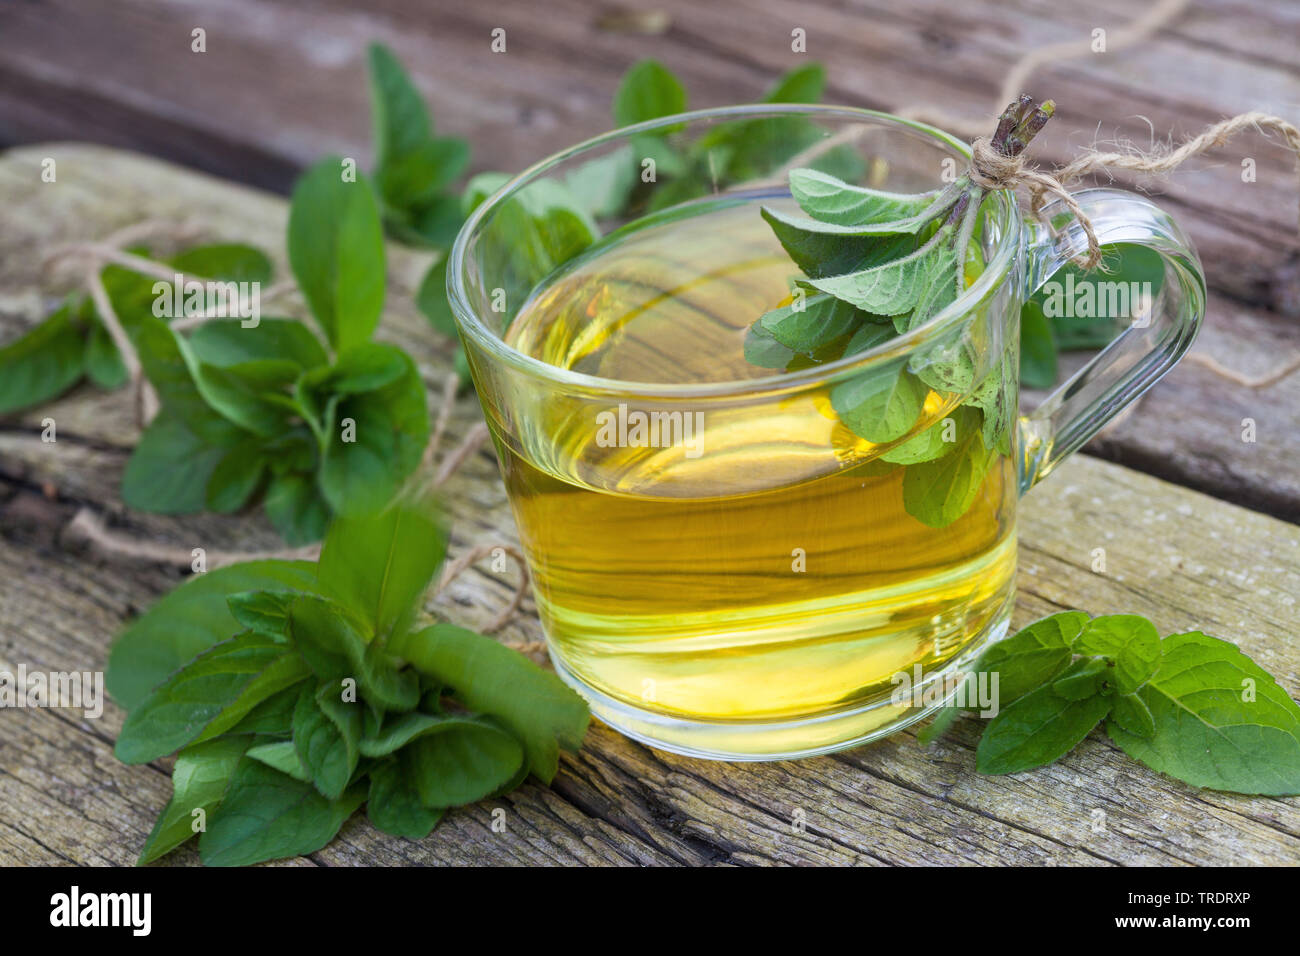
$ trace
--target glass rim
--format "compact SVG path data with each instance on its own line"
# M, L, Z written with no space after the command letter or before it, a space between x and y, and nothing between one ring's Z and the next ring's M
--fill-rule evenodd
M477 207L460 229L447 256L446 292L458 330L492 358L525 373L583 393L648 399L729 398L797 391L858 372L909 353L947 332L1003 281L1020 242L1020 210L1010 191L998 191L996 198L1011 227L1003 231L982 273L951 303L925 323L868 350L819 365L754 378L690 383L658 383L606 378L553 365L515 349L489 327L469 303L464 280L465 250L485 218L520 190L565 161L593 149L659 129L704 121L780 115L813 115L872 121L879 125L916 131L969 160L971 146L956 136L925 123L866 108L812 104L744 104L684 112L613 130L580 142L540 160L508 180Z

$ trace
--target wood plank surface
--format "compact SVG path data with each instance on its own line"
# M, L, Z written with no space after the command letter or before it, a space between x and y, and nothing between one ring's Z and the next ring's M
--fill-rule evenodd
M475 149L474 168L516 170L611 125L609 103L623 69L642 56L658 56L684 78L695 107L754 100L780 71L816 58L828 67L827 101L887 110L928 103L962 117L991 117L1002 78L1024 50L1090 36L1095 28L1114 36L1142 7L1123 0L975 0L957 5L938 0L748 1L743 4L660 0L652 3L508 0L474 3L379 0L361 9L342 0L202 0L185 4L138 0L92 5L73 0L33 0L0 6L0 143L77 139L125 145L231 178L285 192L297 170L329 151L368 160L370 131L364 48L375 39L395 48L430 101L440 132L468 137ZM1295 118L1300 107L1300 7L1287 0L1196 0L1180 20L1135 49L1106 52L1043 66L1030 78L1032 91L1057 98L1062 110L1034 148L1043 163L1064 161L1096 137L1138 143L1189 135L1223 116L1255 108ZM1300 248L1294 159L1274 141L1248 136L1182 169L1157 189L1199 247L1213 293L1200 351L1248 376L1263 375L1300 351ZM1089 452L1291 521L1300 521L1300 374L1257 391L1224 380L1202 367L1184 365L1135 414L1089 447ZM617 27L619 11L639 13L664 29L648 34ZM807 54L790 51L794 28L807 31ZM1255 420L1258 442L1242 443L1242 419ZM494 28L506 29L506 53L489 49ZM206 53L191 50L191 30L206 30ZM1256 180L1242 182L1241 161L1257 162Z
M337 841L299 864L949 864L1002 863L1295 865L1300 862L1300 800L1249 798L1195 790L1136 765L1098 734L1056 766L1004 779L974 774L975 725L961 720L947 739L927 751L907 732L858 750L800 762L731 766L658 753L595 725L581 753L566 756L552 788L531 784L508 796L451 813L429 839L417 842L385 837L359 817L348 823ZM1300 694L1300 528L1104 461L1078 456L1025 498L1021 522L1022 551L1016 625L1064 607L1148 614L1163 633L1197 627L1236 641L1294 696ZM98 670L122 624L179 581L174 569L101 558L70 541L66 525L82 506L106 516L115 529L180 547L273 547L276 539L257 516L165 518L126 510L117 499L118 478L137 435L127 395L85 387L50 407L0 422L0 669ZM41 314L58 291L40 276L42 252L57 242L98 237L140 219L182 216L208 222L219 237L257 243L283 263L284 200L149 159L100 147L65 145L14 149L0 159L0 339ZM164 765L123 766L111 754L124 715L111 704L97 721L70 711L0 710L0 864L131 863L170 792ZM480 543L515 543L514 530L490 448L471 459L448 485L455 554ZM445 347L409 305L408 289L424 263L394 248L383 336L412 352L434 395L447 366ZM494 574L484 564L461 578L427 610L472 627L489 619L511 591L516 573ZM501 638L519 646L542 639L530 599ZM450 433L458 438L480 417L473 396L458 401ZM44 155L58 157L58 184L34 185ZM58 442L42 443L38 424L45 415L57 419ZM1106 548L1106 573L1091 572L1093 548ZM169 857L168 863L195 864L193 850ZM505 832L491 829L495 809L505 810Z

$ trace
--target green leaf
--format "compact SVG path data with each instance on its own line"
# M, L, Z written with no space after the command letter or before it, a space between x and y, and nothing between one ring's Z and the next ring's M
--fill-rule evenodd
M990 647L981 658L976 670L998 675L998 693L1001 704L1008 704L1046 683L1061 672L1071 661L1073 643L1089 619L1088 614L1078 611L1065 611L1038 620Z
M227 282L241 282L265 284L270 282L273 270L271 261L264 252L247 244L235 243L213 243L189 248L170 258L170 264L178 271L189 277Z
M686 111L687 94L679 80L662 64L652 59L644 59L633 65L623 76L613 99L613 116L616 126L622 127Z
M949 452L941 458L912 465L905 471L903 486L904 507L909 514L928 527L941 528L952 524L968 511L981 491L985 477L996 457L995 453L984 446L980 428L968 425L963 432L959 427L957 438Z
M453 138L438 138L424 141L412 147L409 151L391 156L375 170L375 178L384 202L397 209L419 206L437 199L440 191L459 177L468 165L470 154L469 145L464 140Z
M405 747L412 741L426 734L455 730L466 718L430 714L421 712L412 712L386 719L380 728L362 738L360 748L363 756L375 758L391 754Z
M288 251L291 267L312 313L335 349L342 350L368 341L379 322L383 305L386 275L384 245L378 209L371 188L359 173L353 181L344 181L342 160L329 156L309 169L294 187L288 226Z
M237 724L255 705L306 676L305 665L298 656L287 652L283 644L261 635L243 634L208 649L156 688L128 715L114 751L123 763L142 763L174 752L187 744L212 737Z
M848 302L865 311L882 315L898 315L914 309L931 284L933 277L953 266L952 252L945 245L946 232L941 230L931 242L912 254L845 275L812 280L813 287Z
M830 393L831 404L845 426L855 434L875 443L891 442L903 436L912 428L921 412L928 391L924 385L906 369L905 364L896 362L886 367L869 370L834 386Z
M321 539L327 529L331 514L329 506L320 493L313 477L299 473L288 473L274 477L268 489L264 503L268 519L287 544L293 547L301 546Z
M1052 682L1051 687L1057 695L1069 700L1080 700L1101 694L1105 696L1114 689L1107 686L1108 673L1113 670L1113 665L1110 661L1099 658L1085 658L1076 661L1067 668L1063 674Z
M807 215L821 222L847 226L858 226L868 224L881 224L914 219L926 211L937 197L937 193L902 194L887 192L851 185L835 177L813 169L801 168L790 171L789 183L792 196Z
M257 443L249 441L236 446L225 453L217 463L209 478L206 489L206 503L208 510L220 513L229 513L237 511L244 506L259 486L266 469L266 462Z
M1074 652L1087 656L1101 656L1115 662L1113 681L1120 694L1132 694L1156 672L1161 656L1160 638L1153 624L1144 617L1129 614L1098 616L1087 623L1075 643Z
M799 228L791 217L783 217L764 206L761 213L792 260L807 276L814 279L854 273L870 266L882 264L914 252L918 247L917 236L912 233L892 234L884 232L862 236L829 235Z
M200 839L200 854L204 863L213 866L245 866L269 860L308 854L320 849L332 840L343 823L364 800L365 790L358 787L337 800L326 799L309 783L298 781L257 761L246 757L236 768L225 798Z
M189 349L196 360L209 365L225 368L260 360L280 360L292 363L301 371L325 365L329 361L324 349L305 324L295 319L263 317L254 327L245 327L235 321L210 321L199 326L188 338Z
M418 466L428 438L429 422L424 386L413 361L403 353L399 353L403 371L401 377L384 387L363 393L345 396L338 404L335 429L325 450L318 479L321 492L336 514L351 516L376 512L389 504L404 479Z
M180 421L189 431L209 445L229 447L245 437L247 433L211 407L195 381L195 364L187 346L173 330L157 318L147 314L139 320L134 339L144 371L157 393L164 409Z
M964 427L971 427L971 421L978 421L978 414L968 409L957 408L945 418L939 420L904 442L879 455L881 460L902 465L911 465L934 460L943 456L949 451L952 444L944 440L945 433L960 435Z
M586 213L597 218L613 217L622 213L638 183L643 156L639 155L633 145L624 145L580 165L565 176L564 182L569 191L583 200ZM663 145L663 141L652 137L643 137L636 145L645 142ZM656 162L657 174L668 175Z
M1023 386L1031 388L1044 389L1052 387L1056 382L1059 375L1057 349L1050 324L1038 303L1031 300L1022 308L1020 330L1021 343L1020 362L1020 378Z
M332 524L324 543L318 570L319 585L368 624L381 638L407 627L418 609L419 601L433 579L445 555L446 533L433 511L421 505L402 503L372 517L338 519Z
M957 299L958 272L955 252L946 247L941 247L926 259L926 272L920 276L921 289L911 313L894 316L894 325L900 333L910 331L921 326L937 315Z
M446 291L447 273L447 258L444 256L427 271L416 293L416 305L425 316L436 331L446 336L456 338L458 334L455 322Z
M820 102L825 88L825 74L821 63L812 63L790 70L781 76L771 88L761 97L760 102L771 103L801 103L808 104Z
M750 326L747 331L743 346L746 361L759 367L775 369L785 369L795 356L795 352L778 342L769 330L759 321Z
M207 502L206 489L217 467L227 455L226 449L208 445L194 434L165 407L147 427L128 461L122 480L121 497L129 508L161 514L186 514L201 511Z
M400 62L389 48L379 43L372 43L368 50L370 89L374 140L377 165L383 166L392 158L404 155L416 149L432 136L433 127L424 101Z
M251 710L222 737L241 734L265 736L288 739L292 734L292 719L303 683L299 682L280 691L258 704Z
M825 295L816 295L806 298L799 296L791 304L765 313L759 320L759 324L779 343L794 351L809 355L853 330L862 319L860 312L849 304Z
M410 766L421 804L432 809L464 805L491 795L514 778L524 761L524 751L519 741L508 732L483 719L462 718L435 733L418 736L409 746Z
M296 780L310 783L312 779L311 773L304 765L298 754L294 741L290 740L278 740L250 747L247 752L248 756Z
M441 818L444 810L422 806L410 758L392 757L374 764L369 773L370 787L367 808L368 817L376 828L391 835L416 840L425 839Z
M553 674L546 672L522 655L486 637L449 624L440 624L394 638L389 649L412 663L418 669L452 690L469 709L496 717L523 743L530 771L545 782L551 781L558 767L558 748L577 750L587 729L588 715L586 703Z
M1138 694L1117 694L1112 699L1112 708L1109 716L1110 721L1129 734L1144 740L1154 737L1156 731L1153 714Z
M1110 698L1096 696L1078 700L1069 700L1055 693L1050 686L1044 686L1027 694L1004 709L988 723L977 749L977 770L986 774L1006 774L1019 772L1051 763L1068 753L1105 717L1110 707Z
M128 380L128 374L115 345L109 335L97 318L92 324L86 336L84 361L86 376L97 386L104 389L114 389L126 384ZM0 358L0 366L4 362Z
M0 414L5 414L49 401L65 392L80 380L85 368L86 330L73 305L68 303L19 338L0 349Z
M326 680L317 687L309 684L303 688L294 712L292 726L293 744L301 764L318 790L329 799L337 799L346 788L359 762L362 706L358 703L347 703L342 700L340 682Z
M299 592L289 591L251 590L228 595L227 608L240 626L261 635L284 641L290 640L290 614L293 602L299 596Z
M1115 721L1108 722L1108 734L1126 753L1153 769L1197 786L1242 793L1279 796L1300 794L1300 709L1274 679L1233 645L1198 631L1165 637L1158 671L1137 694L1153 716L1154 735L1144 738Z
M228 596L252 590L290 589L308 591L315 589L316 564L303 561L266 560L235 564L193 576L157 601L151 608L123 631L110 652L106 675L106 687L119 705L131 712L147 698L151 690L205 650L231 638L244 629L228 609Z
M210 817L225 795L230 778L249 745L250 737L221 737L186 748L178 754L172 773L172 797L159 816L139 856L138 865L144 865L163 856L195 835L195 811L202 810L204 817Z
M310 594L302 594L294 597L289 608L289 632L295 645L313 672L321 679L335 680L357 676L358 663L364 656L368 635L363 633L364 624L333 599ZM328 587L318 584L320 591L328 593Z

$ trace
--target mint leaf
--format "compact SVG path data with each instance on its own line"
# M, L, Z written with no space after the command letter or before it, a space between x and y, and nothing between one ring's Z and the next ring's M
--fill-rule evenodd
M227 282L270 283L273 271L271 261L263 251L249 245L240 243L213 243L190 248L175 255L169 261L176 270L190 277Z
M298 781L255 760L245 757L235 770L224 800L210 820L207 831L200 837L200 853L204 863L214 866L245 866L269 860L308 854L324 847L364 799L364 789L356 788L337 800L328 800L309 783Z
M1052 387L1059 377L1057 350L1051 326L1038 303L1031 300L1022 307L1020 329L1021 348L1020 359L1020 377L1022 385L1029 388L1044 389Z
M219 513L229 513L242 509L260 485L267 463L256 442L246 441L225 452L219 460L208 479L205 496L206 509Z
M986 475L997 455L985 447L980 429L968 424L963 433L960 429L951 450L941 458L908 466L904 476L903 497L905 510L924 525L936 528L946 527L956 521L970 509L980 492Z
M807 298L799 297L789 305L768 312L760 318L759 323L777 342L793 351L810 355L831 342L849 333L861 320L861 313L850 304L825 295L816 295Z
M399 353L403 372L396 381L375 390L342 396L337 405L322 458L318 487L335 514L356 515L375 512L390 502L402 482L418 465L428 438L429 424L425 390L414 362L404 353Z
M1059 677L1052 682L1051 687L1056 694L1068 700L1076 701L1099 695L1106 696L1113 691L1108 682L1108 678L1114 667L1113 662L1099 658L1084 658L1076 661Z
M813 63L790 70L782 75L759 100L765 103L794 103L811 104L820 102L825 88L825 71L820 63Z
M678 79L661 63L652 59L644 59L633 65L622 77L613 102L613 117L617 126L627 126L685 111L687 99L685 90Z
M1027 694L1004 709L988 723L977 749L977 768L979 772L994 775L1014 773L1051 763L1072 750L1106 715L1110 707L1109 698L1094 696L1079 700L1070 700L1055 693L1051 686L1044 686Z
M248 757L258 761L296 780L311 783L312 775L299 756L293 740L277 740L250 747L247 751Z
M838 178L814 169L802 168L790 171L789 184L792 196L808 216L820 222L846 226L889 223L914 219L930 208L938 194L934 192L915 194L898 194L851 185Z
M178 754L172 773L172 797L159 816L138 858L137 865L144 865L157 859L186 842L195 835L195 811L200 810L209 818L225 795L230 777L249 746L250 737L221 737L188 747Z
M206 650L235 636L245 628L232 614L227 603L229 596L248 591L290 589L307 591L315 588L316 568L313 563L301 561L265 560L232 565L195 575L167 594L121 633L110 651L106 674L106 688L120 706L132 712L150 695L150 691Z
M1161 657L1161 642L1155 627L1146 619L1138 615L1108 615L1094 618L1087 623L1075 643L1074 649L1077 654L1104 657L1114 662L1114 684L1120 694L1130 694L1136 691L1155 673Z
M381 639L408 627L445 554L446 532L434 512L422 505L400 503L375 516L360 518L339 518L333 523L324 542L317 575L320 586L364 620Z
M410 754L378 761L369 772L370 787L367 806L368 817L376 828L391 835L417 840L426 838L442 817L444 810L422 805Z
M345 181L342 160L330 156L311 167L296 184L292 196L288 228L288 251L291 268L314 316L333 347L340 350L368 341L379 321L384 299L385 259L382 230L374 196L363 176L357 173L354 181Z
M1071 661L1073 643L1089 619L1088 615L1079 611L1064 611L1038 620L990 647L981 658L976 670L997 674L999 698L1004 705L1012 702L1057 676Z
M1148 739L1154 736L1156 731L1153 715L1141 697L1136 694L1118 694L1113 697L1110 721L1129 734L1141 739Z
M0 414L5 414L45 402L57 397L81 380L86 364L86 329L72 303L68 303L16 340L0 348Z
M1108 734L1126 753L1153 769L1197 786L1242 793L1279 796L1300 794L1300 709L1274 679L1229 642L1196 631L1166 637L1161 643L1161 666L1137 695L1151 712L1154 734L1144 738L1113 719L1107 726Z
M928 389L907 370L905 363L895 363L887 367L873 369L835 385L829 394L832 406L843 423L855 434L875 443L887 443L902 437L912 428L920 414Z
M946 269L950 269L955 261L952 252L942 244L947 234L942 229L927 245L909 255L855 272L827 278L813 279L810 283L817 289L844 300L867 312L893 316L910 311L916 306L931 283L931 277Z
M132 453L123 474L120 496L128 507L160 514L188 514L203 510L207 501L206 489L215 470L228 453L225 448L206 444L165 407L147 427Z
M293 745L300 762L321 794L334 800L344 792L361 756L358 748L361 734L361 706L355 703L349 704L341 700L340 684L335 681L323 681L319 686L307 685L302 690L294 712L292 724Z
M456 698L472 710L496 717L524 744L528 769L546 783L552 780L557 769L559 748L578 749L586 731L588 719L587 705L555 675L541 669L525 657L491 639L449 624L438 624L393 640L390 650L411 662L418 670L452 690Z
M269 485L264 502L267 519L289 546L294 547L320 540L328 526L331 513L312 476L298 473L287 473L276 476Z
M445 808L474 802L492 794L515 777L524 760L524 750L514 736L484 719L465 718L450 722L435 733L422 735L409 745L412 775L422 805L432 808Z
M306 671L301 659L287 651L284 645L262 635L246 634L230 639L208 650L156 688L126 718L114 752L123 763L141 763L173 753L185 745L212 737L235 725L254 705L302 679Z

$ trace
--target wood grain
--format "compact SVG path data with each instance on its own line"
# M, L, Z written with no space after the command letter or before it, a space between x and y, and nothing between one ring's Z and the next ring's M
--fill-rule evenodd
M595 725L581 753L567 757L552 788L531 784L504 798L452 813L429 839L417 842L386 837L355 817L332 845L297 864L714 865L777 864L1161 864L1295 865L1300 862L1300 800L1254 799L1194 790L1137 766L1096 734L1057 766L1005 779L974 774L975 727L966 720L933 749L921 749L911 733L829 758L761 765L725 765L654 752ZM1235 640L1293 694L1300 694L1300 528L1097 459L1077 456L1023 502L1017 625L1063 607L1146 613L1164 633L1196 627ZM185 546L272 547L276 540L257 516L166 518L128 511L117 500L117 482L137 433L126 394L82 388L49 408L0 423L0 669L97 670L123 624L180 581L176 570L104 559L68 543L62 531L78 508L91 507L134 535ZM52 242L99 236L130 222L158 216L198 216L221 235L280 252L286 209L278 198L116 150L70 145L14 150L0 160L0 329L36 315L57 290L41 283L39 259ZM97 721L69 711L0 710L0 864L129 864L170 793L165 764L126 767L111 756L123 715L111 704ZM515 543L514 529L490 450L483 450L448 484L455 554L481 542ZM409 287L424 261L394 248L383 334L415 354L433 395L446 368L446 348L409 306ZM426 609L471 627L490 618L513 587L514 571L498 575L481 566L465 575ZM519 645L542 638L530 600L501 638ZM451 429L453 441L479 418L473 397L458 401ZM58 155L58 185L33 186L39 155ZM41 443L38 424L48 414L58 421L58 442ZM1106 573L1091 571L1095 548L1106 549ZM178 866L198 862L188 849L164 861ZM493 829L493 810L504 810L505 830Z

